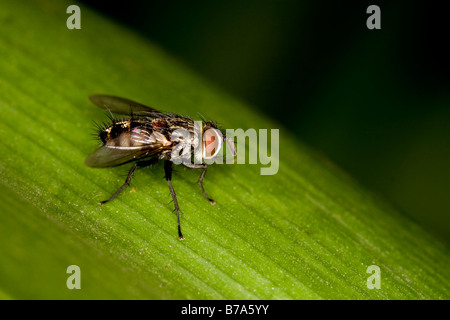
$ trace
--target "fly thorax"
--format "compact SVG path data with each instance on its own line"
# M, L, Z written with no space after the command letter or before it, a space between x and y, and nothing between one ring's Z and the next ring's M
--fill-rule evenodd
M202 164L203 162L203 146L202 142L203 128L203 123L200 121L194 121L194 133L192 138L193 142L194 162L196 164Z
M190 162L191 153L191 145L192 140L190 132L185 129L179 128L172 131L171 136L171 142L174 146L171 153L171 161L175 163L175 164L179 164L183 162Z

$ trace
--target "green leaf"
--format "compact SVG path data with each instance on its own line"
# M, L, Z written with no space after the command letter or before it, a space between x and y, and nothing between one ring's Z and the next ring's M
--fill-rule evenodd
M19 1L5 0L0 3L0 114L0 150L0 298L10 299L89 298L152 299L449 299L449 248L381 199L364 189L339 169L292 137L280 124L272 121L208 83L153 44L81 6L82 30L67 30L67 1ZM212 206L204 199L196 182L201 172L178 167L172 179L182 211L181 222L186 241L177 240L176 218L162 167L158 165L137 171L129 188L115 200L101 207L97 203L111 195L122 183L129 166L94 170L84 165L84 160L95 148L92 122L106 119L104 112L89 103L87 96L94 93L104 93L126 97L160 109L195 116L199 113L217 120L226 128L280 128L280 156L279 171L275 176L260 175L261 165L214 165L208 171L203 185L218 204ZM81 272L81 290L66 288L69 265L79 265ZM380 267L380 289L369 289L367 268L372 265Z

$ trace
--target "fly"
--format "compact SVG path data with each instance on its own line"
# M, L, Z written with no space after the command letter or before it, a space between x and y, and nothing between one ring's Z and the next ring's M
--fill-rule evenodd
M179 130L187 131L194 146L200 143L201 163L189 161L180 162L187 167L203 169L198 181L203 195L211 204L215 204L214 200L207 195L202 184L208 165L203 161L216 157L225 140L234 156L235 151L233 142L222 133L213 121L203 121L201 126L202 138L195 137L195 123L191 118L173 113L162 112L127 99L106 95L93 95L89 97L92 103L99 107L107 110L111 113L126 115L125 119L117 120L111 116L112 123L103 126L98 132L98 137L103 145L86 158L85 163L88 167L101 168L117 166L127 163L133 163L124 184L108 199L99 203L102 205L114 199L128 186L137 167L144 167L152 165L164 159L165 178L168 184L177 216L179 240L183 240L180 223L180 210L172 183L172 166L174 162L173 150L182 148L186 143L186 138L175 134ZM199 159L197 152L194 155L194 148L190 147L188 157Z

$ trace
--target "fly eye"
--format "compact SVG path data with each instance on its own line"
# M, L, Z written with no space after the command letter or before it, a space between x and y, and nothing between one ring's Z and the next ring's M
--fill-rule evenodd
M220 149L221 149L223 140L222 138L222 134L219 130L211 128L211 129L206 130L203 137L203 158L205 159L209 159L213 158L218 154Z

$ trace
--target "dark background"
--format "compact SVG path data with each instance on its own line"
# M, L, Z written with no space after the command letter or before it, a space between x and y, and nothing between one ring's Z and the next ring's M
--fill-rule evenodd
M259 0L207 1L141 1L129 0L123 3L83 0L82 4L90 7L148 38L213 83L250 104L264 113L276 119L299 138L334 161L364 185L385 197L428 229L450 243L450 85L449 14L448 7L431 1L375 1L313 1ZM366 27L367 7L374 4L381 8L381 30L370 30Z

